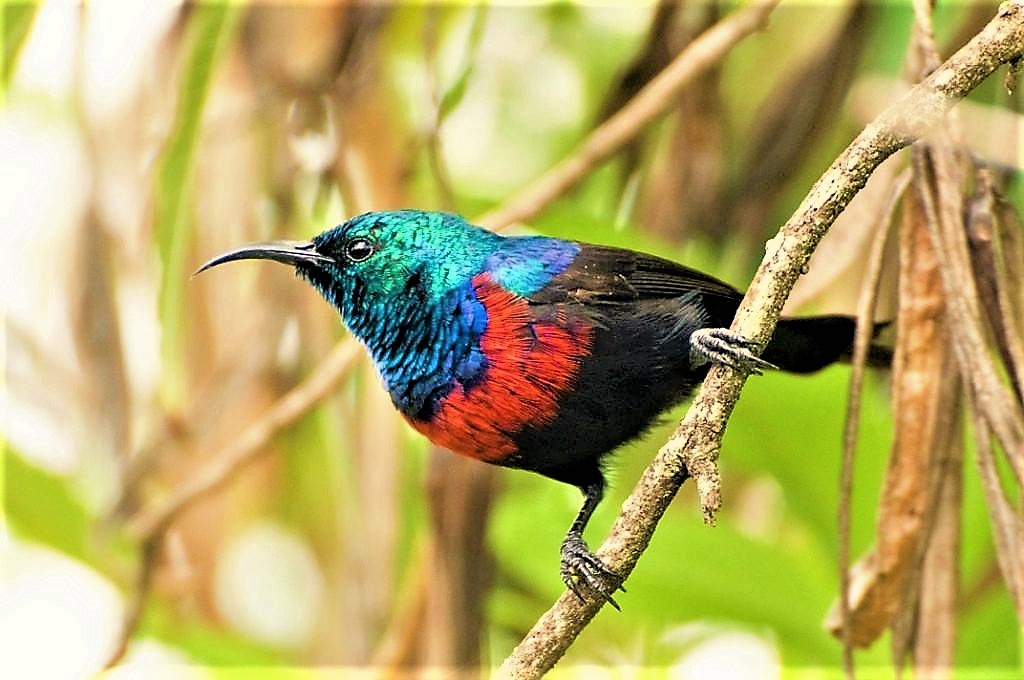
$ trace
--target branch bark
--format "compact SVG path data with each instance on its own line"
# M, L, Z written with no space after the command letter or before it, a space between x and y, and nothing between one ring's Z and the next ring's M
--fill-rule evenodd
M766 255L737 313L732 329L763 345L770 338L787 297L827 229L884 159L921 137L942 120L946 112L1004 63L1019 63L1024 53L1024 0L1010 0L1001 4L994 18L972 40L929 76L868 125L820 178L777 236L768 242ZM627 577L647 545L655 527L683 481L692 475L696 482L705 518L711 524L721 503L717 459L723 431L747 377L718 364L712 368L679 428L661 449L626 502L609 536L597 553L608 567ZM604 603L597 601L580 602L573 594L564 592L505 661L498 674L514 678L537 678L553 667Z

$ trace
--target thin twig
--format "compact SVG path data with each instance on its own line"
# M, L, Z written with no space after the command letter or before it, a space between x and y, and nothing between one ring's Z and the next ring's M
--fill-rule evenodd
M440 29L442 6L430 5L426 11L422 36L429 104L428 109L430 118L424 136L424 150L435 185L441 207L448 211L454 210L455 199L447 167L442 158L441 143L441 129L444 117L442 106L444 94L441 87L438 60L438 41Z
M976 463L980 473L982 486L991 521L997 564L1014 604L1019 619L1024 619L1024 544L1024 523L1004 493L997 469L993 447L991 426L982 418L979 407L972 397L970 410L976 444Z
M361 355L360 344L350 337L337 344L306 380L282 396L261 417L242 432L201 470L155 508L141 512L129 521L129 531L144 540L153 535L169 524L183 511L231 479L239 469L248 464L266 450L266 446L276 433L294 423L331 392Z
M853 369L849 390L840 477L840 493L837 526L839 537L838 564L840 576L840 608L844 673L849 680L854 678L854 663L850 619L850 540L853 475L864 373L868 353L874 334L874 312L879 292L885 248L892 230L894 212L910 181L910 173L905 169L893 182L889 198L880 215L882 221L871 244L863 288L857 304L857 323L852 361Z
M830 225L884 159L917 139L939 122L950 108L1002 64L1024 55L1024 0L1013 0L1002 3L994 19L970 42L872 122L836 160L811 190L792 218L768 244L767 253L739 309L732 329L761 344L769 339L789 293ZM685 478L694 476L706 519L712 522L720 503L717 458L724 427L747 377L721 365L714 365L682 423L655 458L626 502L608 538L597 552L605 565L627 577L646 547L656 525ZM604 603L597 599L582 602L567 592L547 611L502 665L501 675L516 678L538 678L554 665Z
M720 61L738 42L763 27L779 0L759 0L749 7L732 13L703 33L691 43L657 76L653 79L627 104L593 131L579 148L500 207L478 219L476 224L495 230L533 217L554 200L565 193L675 104L678 94L693 78Z
M197 474L154 508L141 511L128 522L128 530L139 538L141 544L139 569L129 596L120 636L104 667L109 668L120 662L127 650L128 644L137 629L150 594L156 563L167 530L180 514L234 478L238 471L268 451L267 445L276 433L294 423L334 390L361 354L361 347L352 337L337 344L307 379L277 400L267 411L220 452Z
M948 300L951 324L957 331L952 337L961 375L970 383L982 416L988 423L1005 450L1018 485L1024 484L1024 456L1020 453L1024 448L1024 415L1012 390L1002 381L999 370L994 364L981 321L983 317L980 307L977 285L972 271L962 216L962 203L958 201L953 206L942 202L933 207L934 215L929 217L929 224L933 225L932 238L939 261L945 294ZM934 165L948 165L951 161L935 153L932 159Z
M109 669L121 662L128 649L129 642L140 624L152 589L153 576L156 568L158 553L163 541L163 530L145 539L142 543L139 555L139 563L134 582L126 603L121 632L113 648L104 665L104 669Z

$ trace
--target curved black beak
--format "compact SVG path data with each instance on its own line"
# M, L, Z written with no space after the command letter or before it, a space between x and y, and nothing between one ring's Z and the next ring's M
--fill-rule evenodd
M248 259L267 259L291 265L308 264L314 265L318 264L333 263L333 259L316 251L314 242L308 241L269 241L245 245L224 253L212 259L203 265L193 273L193 277L212 267L232 261Z

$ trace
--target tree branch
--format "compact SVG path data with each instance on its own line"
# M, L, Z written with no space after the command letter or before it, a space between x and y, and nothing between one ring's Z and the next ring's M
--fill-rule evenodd
M825 232L884 159L929 132L955 104L1004 63L1019 63L1024 53L1024 0L1010 0L1000 5L996 15L977 36L864 129L817 182L794 214L767 245L767 253L736 315L732 328L762 345L770 338L784 303ZM734 407L747 377L717 364L708 374L683 422L655 458L626 502L606 541L597 552L606 565L624 576L630 573L648 543L656 525L685 478L694 476L706 521L712 524L720 504L717 457L725 424ZM572 593L564 593L504 662L500 675L516 678L539 678L557 662L604 603L598 600L580 602Z
M150 594L155 567L167 530L181 513L234 478L238 471L267 451L266 446L276 433L295 422L329 394L347 373L361 354L359 343L351 337L339 342L317 367L309 378L292 389L275 402L262 417L247 428L227 447L215 456L198 474L153 508L141 511L128 522L128 530L138 538L141 546L139 569L130 593L121 633L104 667L109 668L120 662L127 650L129 641L136 631Z
M286 393L272 405L262 417L247 428L196 475L190 479L154 509L140 513L129 522L129 531L145 540L167 526L184 510L231 479L238 470L260 454L276 433L295 422L331 392L361 355L361 347L355 339L347 338L336 345L309 378Z

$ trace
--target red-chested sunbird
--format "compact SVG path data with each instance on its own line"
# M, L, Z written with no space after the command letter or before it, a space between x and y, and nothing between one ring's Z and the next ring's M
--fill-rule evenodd
M462 455L496 465L532 471L579 488L585 499L561 546L561 579L582 599L590 592L617 606L611 596L622 583L587 547L582 534L605 490L603 463L617 446L640 435L661 412L686 399L714 361L754 374L767 367L805 374L849 356L856 322L848 316L782 318L760 357L750 341L728 329L743 294L708 275L655 256L624 249L538 236L505 236L474 226L455 214L414 210L362 214L305 242L275 242L246 245L214 258L198 271L240 259L267 259L288 264L338 310L346 326L367 348L396 408L414 428L436 444ZM884 363L888 357L884 348L873 348L874 363Z

